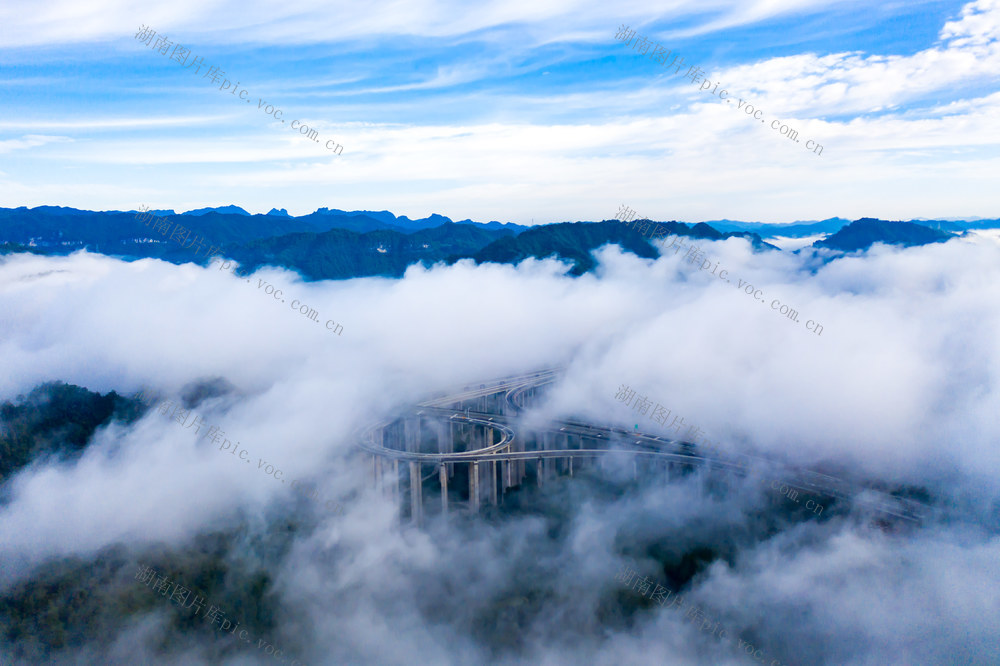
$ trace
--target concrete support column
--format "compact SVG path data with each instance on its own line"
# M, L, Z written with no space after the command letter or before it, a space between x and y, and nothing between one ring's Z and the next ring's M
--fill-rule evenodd
M405 450L404 427L405 422L401 421L393 426L391 435L392 437L392 448L396 450Z
M475 462L470 462L469 479L470 487L469 491L470 505L471 512L478 515L480 506L479 497L479 464Z
M488 467L490 474L490 479L489 488L491 504L495 506L498 504L497 481L497 463L494 461L490 462Z
M420 420L418 416L406 416L404 423L404 432L405 450L409 452L418 452L419 440Z
M544 458L539 457L537 460L537 475L536 473L538 487L542 488L544 483L545 469L545 462Z
M544 451L555 450L556 436L554 433L545 432L542 436L542 446ZM547 479L552 477L552 473L557 459L544 459L542 465L543 475Z
M397 508L397 511L401 511L400 484L400 480L399 459L392 459L392 466L393 473L392 482L392 492L393 500Z
M521 458L517 463L517 469L518 483L522 485L526 477L527 461ZM530 433L526 431L522 430L522 436L518 445L518 449L521 453L527 450L527 442L526 438Z
M573 464L573 457L571 456L568 460L568 472L570 477L573 477L574 473Z
M441 488L442 514L447 518L448 510L448 474L446 464L441 464L439 467L439 476Z
M422 525L422 486L420 472L420 463L410 461L409 466L410 483L411 505L411 517L413 521L418 527Z
M449 419L446 424L445 433L445 437L446 449L448 453L453 453L455 449L454 444L454 423ZM449 477L454 477L454 463L448 463L447 468Z

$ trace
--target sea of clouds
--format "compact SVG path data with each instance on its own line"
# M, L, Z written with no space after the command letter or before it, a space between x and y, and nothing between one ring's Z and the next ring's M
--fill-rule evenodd
M285 269L260 269L251 284L211 268L146 260L130 262L83 252L66 257L0 256L0 402L55 380L128 395L149 386L169 398L198 382L224 378L234 390L199 404L198 412L290 477L317 479L323 498L345 503L344 515L322 516L285 551L264 556L284 612L271 638L309 663L739 664L748 656L701 633L676 609L654 607L624 618L607 610L621 565L652 561L620 547L627 540L666 539L679 549L706 542L724 544L731 557L715 561L683 594L734 633L741 632L781 664L998 663L1000 649L1000 247L985 234L907 250L884 247L824 264L809 256L777 252L753 253L742 238L700 245L724 267L825 326L820 337L674 255L646 261L612 246L599 249L596 272L572 279L555 259L506 265L411 266L404 278L306 282ZM541 516L399 528L391 502L370 489L370 469L353 451L354 431L418 401L430 392L548 366L567 368L537 412L548 418L575 416L631 428L635 418L613 395L625 383L697 424L726 448L796 465L834 467L853 478L925 488L937 513L917 528L896 533L872 530L848 513L825 521L779 521L775 530L760 530L767 492L737 481L723 499L709 491L701 474L608 500L581 482L565 489L570 528L553 537ZM117 543L141 554L163 541L181 549L196 535L251 518L266 527L277 508L296 502L292 492L153 411L129 428L118 424L99 431L79 460L39 462L11 478L0 492L0 590L29 578L45 563L68 557L89 558ZM130 629L56 655L67 663L166 660L155 648L166 624L156 614L134 619ZM259 277L345 325L338 337L256 289ZM189 638L179 643L172 663L212 663L212 647ZM225 663L270 663L248 651ZM493 623L493 608L528 595Z

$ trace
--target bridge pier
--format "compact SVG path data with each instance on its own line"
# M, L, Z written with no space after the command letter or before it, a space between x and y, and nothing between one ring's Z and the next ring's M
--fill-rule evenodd
M392 459L392 466L393 470L392 479L392 497L395 505L400 513L401 511L400 484L399 463L399 459Z
M414 462L409 462L411 506L411 520L419 527L423 525L422 514L422 485L420 469L420 463Z
M376 469L376 489L383 496L387 495L384 466L387 461L383 460L381 456L377 456ZM377 432L376 440L379 445L384 447L385 432L384 428L379 428Z
M490 477L489 489L490 497L490 501L493 506L498 505L497 480L497 465L496 461L492 461L489 463Z
M452 429L453 427L450 417L446 422L435 422L435 428L438 447L438 452L442 454L449 454L454 452L454 441ZM446 467L449 477L454 475L453 463L447 463Z
M454 425L451 419L449 418L445 425L445 442L446 450L449 454L454 452ZM450 462L447 466L449 477L454 477L454 464Z
M406 418L404 422L404 430L405 450L409 452L419 452L420 430L420 416L412 416Z
M508 486L521 485L522 479L520 472L521 467L519 459L508 461L509 467L509 471ZM514 435L511 444L508 448L508 452L518 452L523 450L523 429L515 426L514 431Z
M473 514L478 514L480 506L479 497L479 464L476 462L471 462L469 472L469 482L470 486L469 491L470 505L470 509Z
M558 458L544 459L541 468L544 476L548 479L554 478L558 472ZM543 435L543 444L542 449L546 451L553 451L558 450L558 434L546 431Z
M443 462L439 467L439 476L441 488L442 514L447 519L448 511L448 472L447 467Z

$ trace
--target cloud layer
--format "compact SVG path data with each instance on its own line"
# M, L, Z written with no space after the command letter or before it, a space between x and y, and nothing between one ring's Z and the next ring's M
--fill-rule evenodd
M9 564L3 586L35 573L39 564L69 555L86 559L116 543L144 553L161 541L182 549L195 535L246 519L266 530L282 515L315 515L315 526L295 535L288 551L250 551L268 566L283 611L271 639L316 663L404 663L415 654L435 663L631 663L652 658L680 663L743 663L739 646L701 634L683 614L694 606L780 663L881 663L902 653L904 661L990 663L998 659L998 503L1000 378L1000 246L985 240L961 240L903 251L885 247L818 267L807 256L751 252L743 240L701 244L724 269L762 290L763 302L673 255L650 261L604 247L598 273L572 279L556 261L527 261L517 267L469 264L410 269L403 280L367 279L305 284L285 270L265 269L245 281L214 269L146 260L129 263L85 253L59 258L12 255L0 262L0 399L10 399L43 381L59 379L103 391L153 387L169 398L201 379L224 378L235 390L200 404L197 411L252 453L252 463L242 462L153 411L133 427L101 430L79 462L36 465L11 479L0 515L0 557ZM823 520L802 521L758 480L694 475L666 484L660 476L610 497L598 481L563 482L539 503L565 515L557 530L546 513L414 529L396 527L391 504L368 489L366 463L352 454L352 432L437 390L549 365L566 365L566 373L539 408L538 417L579 417L631 427L637 417L613 397L622 383L673 409L731 451L832 471L852 480L921 487L939 513L918 527L881 533L861 506L831 506ZM714 552L714 562L681 590L686 606L623 612L615 575L626 564L674 589L657 562L701 548ZM255 469L259 457L281 468L288 478L313 478L326 499L345 503L346 514L332 518ZM150 655L163 627L94 639L85 649L99 655ZM256 288L261 278L345 325L338 337ZM818 336L770 309L776 297L825 327ZM216 648L193 641L185 659L207 664Z

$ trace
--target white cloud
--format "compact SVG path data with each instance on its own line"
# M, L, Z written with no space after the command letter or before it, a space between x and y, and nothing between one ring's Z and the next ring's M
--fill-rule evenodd
M180 2L154 7L130 0L104 0L83 5L61 0L48 3L46 12L27 12L21 0L17 0L0 11L0 39L9 46L15 46L105 40L119 41L126 34L131 38L143 24L181 41L213 39L229 43L280 43L339 42L383 36L418 35L425 37L461 37L480 31L518 25L531 27L538 36L557 34L564 35L596 28L605 31L618 22L723 13L729 16L719 27L731 27L791 12L835 6L844 0L759 0L747 11L737 0L714 0L700 3L665 0L608 5L590 0L564 0L546 3L489 1L470 11L463 3L425 0L404 3L396 0L386 0L362 6L344 1L331 3L309 0L286 7L259 0L238 3L224 0L204 3Z
M281 106L285 118L303 121L344 146L344 154L336 157L283 126L209 95L192 98L206 113L152 118L19 120L0 123L0 129L102 131L40 152L23 154L26 168L0 185L0 196L19 205L59 204L90 208L116 208L139 198L181 207L236 202L254 211L286 206L292 213L307 213L321 206L389 209L415 217L438 211L454 218L497 219L520 222L602 218L623 199L661 219L747 218L786 221L807 218L879 216L893 218L992 214L996 204L988 174L997 169L997 120L994 72L1000 69L999 42L984 39L1000 12L985 2L942 28L941 43L911 55L845 53L781 56L706 74L729 90L731 105L639 58L621 83L546 95L462 90L462 84L489 80L485 73L498 66L520 73L526 67L516 59L500 64L493 55L464 65L444 66L427 80L370 88L386 92L406 89L439 91L429 98L403 103L385 95L392 117L415 118L404 123L371 121L345 91L309 92L308 99L333 98L333 103ZM794 3L753 4L753 12L811 11L823 6ZM459 114L448 124L438 122L438 108L491 108L486 114ZM800 132L801 143L787 140L768 125L774 118ZM736 108L740 97L765 113L763 124ZM807 138L823 146L821 157L805 149ZM501 10L533 14L535 8L518 6ZM131 130L127 141L111 133L121 127ZM685 11L684 5L668 5L664 11ZM34 174L45 172L49 181L42 185ZM720 190L716 176L729 184Z
M26 135L19 139L4 140L0 140L0 154L38 147L51 143L68 142L73 140L68 137L30 134Z
M137 128L153 128L198 125L221 121L229 116L168 116L157 118L124 118L95 120L37 120L0 122L0 129L64 129L75 130L98 129Z
M920 648L923 655L995 655L996 539L988 514L1000 490L996 376L1000 375L1000 245L964 240L906 250L880 248L864 258L838 260L810 274L807 260L784 253L751 254L742 240L699 244L724 269L825 325L820 337L676 256L648 262L606 247L597 274L568 279L554 262L411 269L403 280L367 279L305 284L283 270L266 269L248 283L212 269L147 260L129 263L83 253L64 258L9 255L0 264L0 401L56 378L102 391L156 387L170 398L191 381L222 376L237 390L195 410L250 453L251 463L242 462L154 410L134 427L100 432L79 462L40 464L15 476L0 515L0 542L9 577L62 554L86 558L116 542L138 550L161 539L183 549L191 536L245 517L276 539L272 521L291 514L302 527L289 549L247 550L254 568L266 566L280 605L273 642L343 662L390 663L423 647L435 662L482 662L491 635L467 627L483 618L502 637L512 612L525 636L518 659L539 663L618 663L640 654L686 663L738 663L738 648L698 633L679 611L655 606L636 614L632 628L607 623L606 607L622 564L644 567L657 583L671 586L644 551L622 560L620 544L638 539L679 554L712 544L715 562L684 589L685 608L694 603L731 633L753 632L753 644L783 661L855 663ZM905 482L924 488L949 514L892 536L864 526L861 508L795 526L780 516L766 490L734 477L726 492L696 474L607 500L579 485L565 501L566 529L555 535L540 516L429 527L426 533L395 527L389 501L367 490L366 461L349 457L355 430L432 391L549 364L566 364L568 374L549 394L541 413L631 425L636 415L612 396L625 383L732 448L811 466L834 463L845 475ZM315 475L327 496L347 504L346 516L307 528L310 505L296 505L286 486L256 470L258 457L281 468L287 479ZM343 336L334 336L257 288L259 277L344 324ZM112 637L101 634L86 647L101 652ZM763 512L775 523L755 524Z

